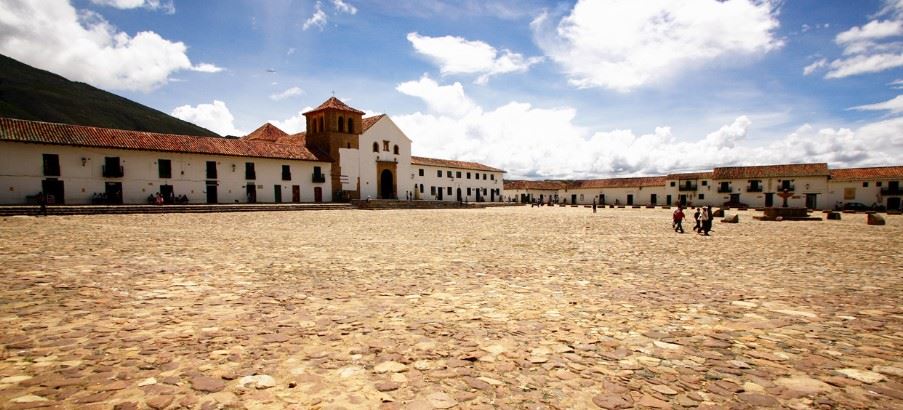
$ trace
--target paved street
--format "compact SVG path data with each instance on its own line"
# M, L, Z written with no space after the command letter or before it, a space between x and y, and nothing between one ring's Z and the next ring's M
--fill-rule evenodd
M296 408L300 409L405 408L415 409L486 408L903 408L903 216L888 216L886 226L866 226L865 215L844 214L840 222L754 222L753 211L740 212L740 224L715 224L711 238L671 231L669 210L558 208L521 207L474 210L285 212L0 218L0 408Z

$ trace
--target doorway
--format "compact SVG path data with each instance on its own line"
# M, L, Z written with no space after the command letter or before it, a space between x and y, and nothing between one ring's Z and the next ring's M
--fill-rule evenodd
M123 204L122 187L122 182L105 182L105 192L108 204Z
M165 203L170 204L174 203L174 190L172 185L160 185L159 189Z
M274 185L274 202L277 203L281 203L282 201L282 186L280 185Z
M765 193L765 204L764 202L765 207L773 207L773 200L774 194L772 193Z
M571 204L576 204L577 202L577 196L576 194L572 194L571 197Z
M462 202L463 200L462 196L462 192L461 188L457 188L456 193L457 200L458 202Z
M732 204L739 204L740 202L740 194L730 194L730 201L728 201Z
M888 198L887 199L887 210L899 210L901 207L901 198L899 197L890 197Z
M438 187L437 192L437 199L441 201L442 199L443 201L443 194L444 188L442 187Z
M632 206L634 201L633 202L634 197L632 194L628 194L627 197L627 204L628 206Z
M599 205L605 205L605 195L603 194L599 194Z
M65 204L64 195L64 185L63 181L55 179L46 179L42 181L42 190L45 196L47 204Z
M650 204L654 206L655 205L657 204L657 194L651 194L650 197Z
M257 201L256 188L256 184L252 183L248 183L246 186L246 191L247 203L256 203Z
M493 190L490 190L490 202L495 202L495 189L491 189Z
M806 196L806 207L813 210L817 209L817 194L811 193L807 193Z
M394 184L394 180L393 175L391 170L387 169L383 169L380 175L380 199L395 199Z
M672 195L666 195L666 205L670 207L671 205L672 207Z
M319 203L323 202L323 192L321 187L315 187L314 190L314 201L315 203Z
M218 198L217 185L208 183L206 187L206 202L209 204L214 204L218 203Z
M295 203L300 203L300 197L301 199L300 190L300 186L298 185L292 185L292 202Z
M686 194L683 194L679 195L679 206L684 207L686 207L687 203L687 196Z

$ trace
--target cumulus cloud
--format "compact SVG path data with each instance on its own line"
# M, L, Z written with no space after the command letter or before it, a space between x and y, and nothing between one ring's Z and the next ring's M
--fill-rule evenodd
M202 63L191 67L191 70L199 72L210 73L215 73L223 71L223 68L217 66L213 64L206 63Z
M182 70L210 71L212 64L193 65L186 54L187 48L184 43L170 41L151 31L143 31L132 36L118 30L97 14L89 11L78 11L66 0L47 0L41 1L7 0L0 9L0 53L42 69L48 70L73 80L85 82L106 89L149 91L166 83L172 73Z
M287 133L292 134L298 133L306 130L306 119L303 114L303 113L314 109L310 106L306 106L295 114L288 118L283 120L269 120L268 122L272 124Z
M559 20L547 13L540 15L531 24L536 41L548 56L562 67L572 85L582 88L598 87L625 92L711 61L729 56L762 54L781 47L784 42L776 36L779 25L776 8L769 0L741 0L727 1L705 0L646 0L642 1L622 0L579 0L568 14Z
M234 127L234 117L225 103L215 99L211 104L198 104L197 106L185 105L177 107L171 112L172 116L195 124L208 129L218 134L223 135L241 136L246 134Z
M806 66L803 70L803 74L807 76L827 65L828 60L824 58L821 58Z
M416 51L425 56L438 65L442 74L477 74L476 83L485 84L491 76L500 74L526 71L531 66L541 61L542 57L534 57L526 58L521 54L505 49L500 51L485 42L479 41L470 41L460 37L452 36L432 37L420 35L413 31L406 36Z
M838 34L835 38L835 43L842 48L843 57L835 59L829 63L816 66L810 65L804 69L804 74L808 75L814 71L823 67L827 67L825 78L834 79L883 71L903 66L903 44L898 40L903 33L903 2L895 0L885 0L885 5L869 22L861 26L855 26ZM890 17L882 21L881 17Z
M537 107L529 103L513 101L493 109L482 108L468 97L460 84L441 85L425 77L419 80L400 84L397 88L402 93L422 99L429 110L403 115L393 115L393 119L415 143L416 155L475 161L506 169L508 178L586 178L608 176L656 175L691 170L710 169L716 166L784 163L817 161L830 163L834 166L861 166L900 163L903 159L903 119L894 119L868 124L856 130L827 128L817 129L808 125L772 142L756 144L748 139L753 127L752 120L743 115L702 137L680 136L668 126L661 126L645 133L637 133L630 129L594 130L576 124L577 110L572 107ZM456 99L465 109L444 106L449 99Z
M289 98L301 95L304 91L299 87L291 87L279 93L274 94L270 95L270 99L276 101L280 101Z
M315 9L313 14L306 20L302 26L303 30L307 30L312 27L317 27L322 31L326 24L328 19L328 17L324 10L322 9L322 5L320 1L317 1L315 5Z
M143 8L151 10L161 10L168 14L176 13L173 1L149 0L90 0L93 4L112 7L120 9L126 9Z

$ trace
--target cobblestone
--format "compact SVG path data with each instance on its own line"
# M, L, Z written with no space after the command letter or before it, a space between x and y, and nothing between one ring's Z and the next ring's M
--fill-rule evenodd
M739 224L716 224L711 237L673 233L669 210L567 208L463 210L343 211L0 218L0 408L60 407L65 408L494 408L745 408L756 406L807 408L903 408L903 302L903 217L889 215L884 226L867 225L864 214L824 222L761 222L742 210Z

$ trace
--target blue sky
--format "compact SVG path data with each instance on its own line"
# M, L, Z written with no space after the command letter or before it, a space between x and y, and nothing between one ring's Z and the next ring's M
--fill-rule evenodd
M568 2L524 1L374 1L352 0L286 1L92 0L0 0L0 53L79 81L84 81L224 134L244 135L269 120L289 132L303 131L300 113L333 95L368 113L387 113L412 138L414 155L477 161L508 169L510 177L549 178L644 175L709 168L713 166L816 161L839 167L903 164L903 97L898 98L903 78L903 0L815 1L715 0L607 0Z

